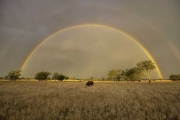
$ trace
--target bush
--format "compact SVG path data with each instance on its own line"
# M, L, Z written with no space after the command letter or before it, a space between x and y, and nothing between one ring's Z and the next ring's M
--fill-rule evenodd
M169 79L173 81L177 81L177 83L180 79L180 74L171 74L169 78Z
M43 72L39 72L35 75L35 79L40 80L38 81L46 80L47 79L50 74L51 76L51 73L50 72L46 72L42 71Z
M18 78L19 80L19 78L21 75L21 71L19 70L14 70L16 71L11 71L8 73L8 77L11 81L12 80L16 81Z
M56 72L54 73L53 74L52 79L57 80L61 80L68 79L70 78L62 74L60 74Z

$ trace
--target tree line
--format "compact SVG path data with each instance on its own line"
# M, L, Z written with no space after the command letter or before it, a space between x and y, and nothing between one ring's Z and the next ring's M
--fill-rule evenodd
M139 62L135 65L137 66L130 69L122 70L123 69L114 70L114 69L109 71L107 75L108 75L108 79L110 80L119 81L125 80L133 82L136 80L138 80L140 83L140 80L144 78L149 80L149 82L151 82L150 75L151 71L156 68L153 62L149 60L147 60Z
M102 80L122 81L124 80L133 82L135 81L139 81L139 83L142 79L146 79L150 81L148 82L151 83L151 79L150 76L151 71L155 69L156 68L154 63L150 60L147 60L139 62L136 65L136 67L132 67L134 68L124 70L120 69L115 70L115 69L110 70L107 75L108 76L106 80L103 76L101 79ZM42 71L37 73L36 73L34 78L37 80L41 81L46 80L51 80L49 79L56 80L61 80L68 79L70 78L62 74L60 74L56 72L52 74L52 77L48 77L51 75L51 72ZM22 70L15 70L14 71L10 71L7 76L3 77L0 77L0 79L9 79L13 81L16 81L18 79L25 79L24 77L20 78ZM177 83L180 79L180 74L171 74L169 77L169 79L173 81L177 81ZM94 78L95 77L90 77L90 80L93 80ZM74 77L73 79L75 79Z
M62 74L56 73L58 72L53 73L52 77L51 78L49 77L51 74L51 72L42 71L37 73L36 73L34 78L37 80L41 81L50 79L55 80L61 80L68 79L70 78ZM13 70L15 71L10 71L7 76L3 77L6 79L8 79L12 81L15 81L19 79L26 79L24 77L20 78L22 71L20 70Z
M171 74L169 78L170 80L178 82L179 80L180 82L180 74Z
M142 79L149 80L149 83L151 83L151 80L150 75L151 71L155 69L156 68L154 63L150 60L147 60L139 62L136 64L136 67L132 67L134 68L124 70L120 69L115 70L115 69L110 70L107 75L108 75L107 80L120 81L132 81L130 82L139 81L139 83ZM169 79L175 81L177 81L177 83L180 79L180 74L174 74L170 75ZM102 81L103 80L106 78L102 77Z

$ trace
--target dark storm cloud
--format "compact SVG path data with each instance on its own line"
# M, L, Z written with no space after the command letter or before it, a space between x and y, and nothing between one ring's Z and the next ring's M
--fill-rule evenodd
M179 62L178 58L180 51L180 40L179 42L180 36L179 34L180 30L180 13L179 15L180 7L180 2L175 0L170 1L168 0L153 0L149 1L139 0L134 1L130 0L84 0L15 0L9 0L7 1L1 1L0 8L0 62L1 70L0 75L3 76L9 71L15 69L19 69L26 58L29 54L36 46L39 43L45 38L55 32L67 27L76 25L80 24L91 23L101 24L116 28L121 30L132 36L138 40L152 55L155 59L160 67L165 77L167 77L172 73L179 73L180 62ZM176 52L176 54L170 46L171 45Z

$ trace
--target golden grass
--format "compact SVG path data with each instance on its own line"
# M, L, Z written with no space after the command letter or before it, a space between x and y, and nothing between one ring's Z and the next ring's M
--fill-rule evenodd
M109 120L143 120L147 119L152 120L163 120L161 119L170 120L176 120L180 119L180 82L153 82L150 84L145 82L141 83L135 82L95 82L94 86L90 87L86 87L84 82L44 82L0 82L0 120L51 120L49 119L56 120Z

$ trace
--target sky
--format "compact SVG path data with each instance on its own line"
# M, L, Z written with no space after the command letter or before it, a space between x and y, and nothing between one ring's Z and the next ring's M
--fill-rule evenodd
M0 76L5 76L9 71L22 69L22 77L34 77L35 73L42 71L59 72L71 77L84 78L88 78L92 76L97 77L106 76L108 71L112 69L129 69L135 66L137 62L145 60L152 59L147 55L147 51L154 60L162 74L163 78L168 78L172 74L180 74L180 27L180 0L174 0L113 0L54 0L11 0L5 1L1 0L0 3ZM156 71L153 70L152 77L158 77Z

